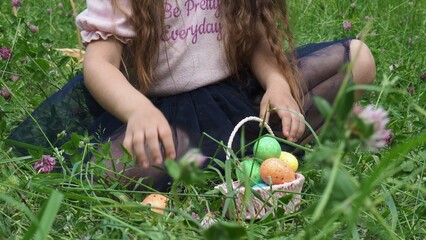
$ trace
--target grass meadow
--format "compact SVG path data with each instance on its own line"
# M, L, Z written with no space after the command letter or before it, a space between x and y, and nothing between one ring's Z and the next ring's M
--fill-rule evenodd
M350 118L351 102L349 98L354 89L349 85L342 89L335 105L330 106L318 99L318 103L327 119L324 129L313 144L305 146L306 154L297 171L306 177L302 192L302 199L299 210L291 214L285 214L279 209L259 220L241 220L238 213L225 214L225 209L231 211L235 207L230 194L226 200L220 192L214 190L215 185L235 179L234 169L238 161L234 158L219 166L200 170L191 164L170 163L169 172L175 179L170 191L162 193L170 199L164 214L157 214L139 203L152 191L135 191L104 177L105 169L101 162L108 159L108 144L98 144L87 141L87 137L76 135L65 145L45 152L32 149L28 155L18 155L5 140L0 142L0 239L419 239L426 239L426 96L424 90L426 86L426 2L418 0L388 0L350 1L302 0L288 2L291 14L292 28L297 45L360 35L373 51L377 66L377 77L372 86L364 87L365 95L359 101L359 105L381 107L388 113L389 122L386 127L394 133L387 146L375 152L368 151L360 139L348 133L347 124ZM71 78L83 70L81 62L57 49L77 49L81 47L76 28L73 7L77 13L84 9L85 1L23 0L20 9L14 9L10 0L2 0L0 4L0 47L11 49L13 57L5 53L0 60L0 80L2 91L0 99L0 139L6 139L9 133L45 99L60 88ZM66 158L72 158L75 164L61 173L39 174L34 169L34 163L41 159L43 153L53 156L62 167ZM91 153L99 160L85 165L83 160ZM208 219L216 221L209 227L204 227L200 221ZM281 197L278 202L286 204L289 200ZM344 21L351 22L351 28L343 26ZM372 129L363 125L366 133Z

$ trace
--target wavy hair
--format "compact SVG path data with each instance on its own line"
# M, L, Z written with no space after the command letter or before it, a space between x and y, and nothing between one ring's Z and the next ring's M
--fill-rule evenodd
M259 39L257 33L253 30L257 24L261 24L261 27L270 45L271 50L274 55L282 73L289 83L293 96L301 107L302 93L300 79L294 54L294 43L289 24L286 0L220 0L221 21L224 23L226 29L223 33L223 42L227 60L227 64L231 73L236 74L242 69L250 65L249 59L251 54ZM160 0L130 0L132 7L132 16L128 16L130 22L136 32L136 36L129 45L126 53L133 61L136 70L137 82L133 83L140 91L145 92L148 90L154 80L153 73L157 62L159 51L159 41L164 28L164 1ZM287 54L283 51L287 50Z

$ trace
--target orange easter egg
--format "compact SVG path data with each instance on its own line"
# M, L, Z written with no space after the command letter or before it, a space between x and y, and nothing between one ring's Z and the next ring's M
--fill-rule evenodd
M150 205L151 207L151 211L153 211L157 213L162 214L164 213L164 208L168 207L167 206L168 198L160 194L150 194L143 200L142 205Z
M260 173L263 181L267 184L271 185L280 184L288 182L295 180L295 174L294 170L290 167L284 161L277 158L269 158L264 161L261 165L260 169Z

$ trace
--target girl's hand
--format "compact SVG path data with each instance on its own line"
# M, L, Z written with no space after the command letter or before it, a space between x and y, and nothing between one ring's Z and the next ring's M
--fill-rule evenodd
M301 118L303 119L303 116L300 112L299 106L298 106L289 89L287 84L281 83L277 81L272 85L268 86L262 99L260 105L260 118L265 117L265 122L269 122L270 114L275 112L281 120L282 124L282 132L285 137L290 141L295 142L301 137L305 130L305 125Z
M172 133L169 123L161 112L153 104L148 106L142 106L140 110L136 111L129 116L127 123L127 127L123 144L125 148L129 150L131 154L136 156L136 160L138 164L142 165L143 168L148 168L150 164L149 158L153 160L155 164L160 165L163 159L161 148L162 146L164 149L164 156L174 159L176 155L175 150Z
M271 114L270 110L276 109L275 113L277 114L281 121L282 125L282 133L287 140L295 142L301 137L305 129L304 122L299 119L304 117L300 112L299 106L291 93L289 85L283 74L276 57L272 50L270 42L267 37L262 24L258 23L256 26L256 33L258 36L258 41L252 52L250 62L251 70L261 86L266 90L260 104L260 112L259 114L261 118L265 117L265 121L268 122Z
M163 114L139 91L130 84L120 70L121 57L123 52L123 44L115 38L108 38L107 40L97 41L93 41L87 45L84 63L84 72L85 84L87 88L101 106L123 122L127 124L126 134L123 143L124 147L131 153L136 156L137 162L145 168L149 167L150 163L161 164L162 158L161 143L164 150L164 156L174 159L176 155L173 140L171 129Z

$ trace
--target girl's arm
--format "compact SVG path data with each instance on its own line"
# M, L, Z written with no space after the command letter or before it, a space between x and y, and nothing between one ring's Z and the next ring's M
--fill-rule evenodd
M288 109L299 114L298 116L287 111L279 110L275 111L282 121L282 131L284 136L290 141L297 141L304 132L305 128L303 121L299 118L303 116L300 112L298 105L291 93L289 84L285 78L280 72L277 61L270 47L269 43L260 27L258 27L257 31L260 38L253 51L250 65L253 73L265 91L265 92L260 105L260 116L262 119L266 111L274 108L283 109ZM268 122L270 115L267 111L265 121Z
M136 156L138 163L145 167L149 166L147 154L151 155L156 164L161 164L162 158L159 142L162 142L166 156L175 159L175 152L171 130L167 121L161 112L151 103L149 99L131 85L119 70L122 51L122 44L113 38L107 40L93 41L87 46L84 64L84 71L85 85L100 105L123 122L127 124L126 134L123 142L124 147ZM147 145L148 153L146 152L145 145Z

